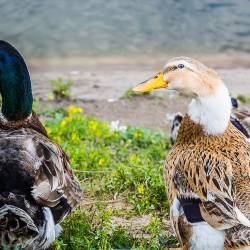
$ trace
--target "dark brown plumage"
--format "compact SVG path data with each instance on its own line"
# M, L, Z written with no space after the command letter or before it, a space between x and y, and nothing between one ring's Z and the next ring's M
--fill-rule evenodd
M20 53L12 46L6 42L0 40L0 91L2 98L2 105L0 115L0 249L44 249L48 248L60 233L61 229L59 223L80 203L82 195L80 184L74 175L70 165L69 159L61 147L49 139L46 131L39 120L36 114L32 111L32 103L33 99L29 74L27 67Z

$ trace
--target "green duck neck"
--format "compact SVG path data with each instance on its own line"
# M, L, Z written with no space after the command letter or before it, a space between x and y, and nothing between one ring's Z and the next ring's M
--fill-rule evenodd
M32 112L32 107L33 99L32 94L31 83L29 74L28 69L22 56L13 46L8 43L4 41L0 41L0 91L2 98L2 102L1 115L5 120L10 121L17 121L24 120L29 117Z
M32 112L32 105L33 101L31 85L30 79L29 75L25 74L25 72L21 72L18 75L16 71L15 74L9 74L6 78L2 80L1 88L2 102L2 113L5 119L12 121L16 121L23 120L30 116Z

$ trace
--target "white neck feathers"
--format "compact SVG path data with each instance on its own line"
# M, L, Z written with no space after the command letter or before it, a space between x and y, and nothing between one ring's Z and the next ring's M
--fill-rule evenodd
M195 99L193 99L189 106L188 113L191 119L196 123L200 124L208 135L216 135L223 134L227 127L230 120L231 108L232 107L229 92L226 86L222 82L217 88L214 94L207 97L198 97Z

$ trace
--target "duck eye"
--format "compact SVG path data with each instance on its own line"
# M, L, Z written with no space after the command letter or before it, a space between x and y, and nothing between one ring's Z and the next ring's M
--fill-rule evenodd
M184 66L183 64L179 64L178 67L179 68L181 69L185 67Z

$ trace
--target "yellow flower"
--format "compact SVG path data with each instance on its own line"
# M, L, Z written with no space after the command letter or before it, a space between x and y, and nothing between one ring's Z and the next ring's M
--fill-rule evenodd
M118 175L116 171L115 171L113 172L112 172L111 176L113 177L117 177Z
M70 105L67 110L69 114L82 113L83 113L84 110L82 108L72 105Z
M142 184L140 184L137 188L138 193L143 195L145 191L144 185Z
M138 163L139 161L139 159L137 155L136 154L132 154L130 157L130 161L133 163Z
M98 124L97 123L96 121L89 121L89 127L92 131L96 131L97 129Z
M136 140L137 139L140 139L142 134L141 133L140 131L136 131L134 136Z
M103 158L101 158L98 163L100 167L101 166L104 166L105 162L105 159Z
M71 122L72 122L72 117L67 117L63 119L60 123L60 128L64 128L65 126Z
M64 128L67 124L67 123L66 119L63 119L60 123L60 128Z
M48 136L51 136L52 132L52 129L50 128L46 128L46 129Z

